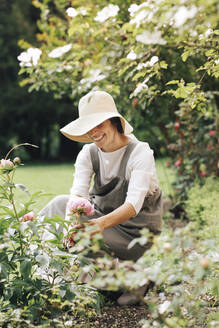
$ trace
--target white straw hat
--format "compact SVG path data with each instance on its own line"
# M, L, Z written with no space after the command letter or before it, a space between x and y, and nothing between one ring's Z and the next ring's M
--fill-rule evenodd
M79 110L79 118L73 121L65 126L60 130L63 135L72 140L80 142L93 142L86 133L106 120L115 117L119 117L125 134L130 134L133 130L132 126L119 114L114 101L111 95L106 92L102 91L92 91L80 99L78 108Z

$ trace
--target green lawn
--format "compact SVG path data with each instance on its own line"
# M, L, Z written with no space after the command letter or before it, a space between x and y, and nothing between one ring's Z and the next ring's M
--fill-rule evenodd
M33 209L37 211L43 207L50 199L56 195L61 194L68 194L71 187L73 181L73 177L74 167L73 163L67 163L63 164L26 164L18 168L15 175L15 183L24 184L31 194L37 191L43 191L51 195L39 198ZM171 183L174 177L173 171L165 166L166 159L156 161L157 172L161 187L165 197L172 193ZM20 190L17 190L16 195L16 199L21 202L28 200L28 196Z

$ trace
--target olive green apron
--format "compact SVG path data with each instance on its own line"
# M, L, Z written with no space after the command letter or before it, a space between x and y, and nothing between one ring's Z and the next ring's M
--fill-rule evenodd
M142 208L138 214L134 217L121 224L108 228L103 231L103 236L105 244L107 245L115 257L124 260L136 260L151 246L151 242L144 246L137 244L135 244L132 248L128 249L128 245L133 239L141 236L140 232L142 228L147 228L152 232L156 234L161 231L162 215L162 197L161 190L158 188L153 194L145 198ZM95 173L94 180L94 185L90 193L90 197L95 206L95 215L90 219L99 217L111 212L120 206L125 202L129 182L125 176L127 163L131 153L137 144L135 141L131 141L127 146L120 165L118 176L112 179L109 183L102 185L100 179L100 168L97 145L93 144L90 149L90 153L94 172Z

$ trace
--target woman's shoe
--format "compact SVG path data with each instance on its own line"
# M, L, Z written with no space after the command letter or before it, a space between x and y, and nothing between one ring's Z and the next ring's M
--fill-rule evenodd
M123 293L117 300L117 302L120 306L125 305L134 305L140 303L141 298L145 296L149 289L150 287L151 289L154 285L154 283L153 282L149 282L149 283L143 286L138 288L138 289L133 290L133 292L131 293Z

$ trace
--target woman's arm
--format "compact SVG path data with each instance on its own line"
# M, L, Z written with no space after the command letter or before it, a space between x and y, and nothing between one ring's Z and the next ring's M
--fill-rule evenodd
M125 222L136 215L136 212L133 206L129 203L125 203L110 213L101 217L97 219L91 219L93 220L89 221L89 224L94 225L98 225L99 231L102 232L103 232L103 230L111 227Z

